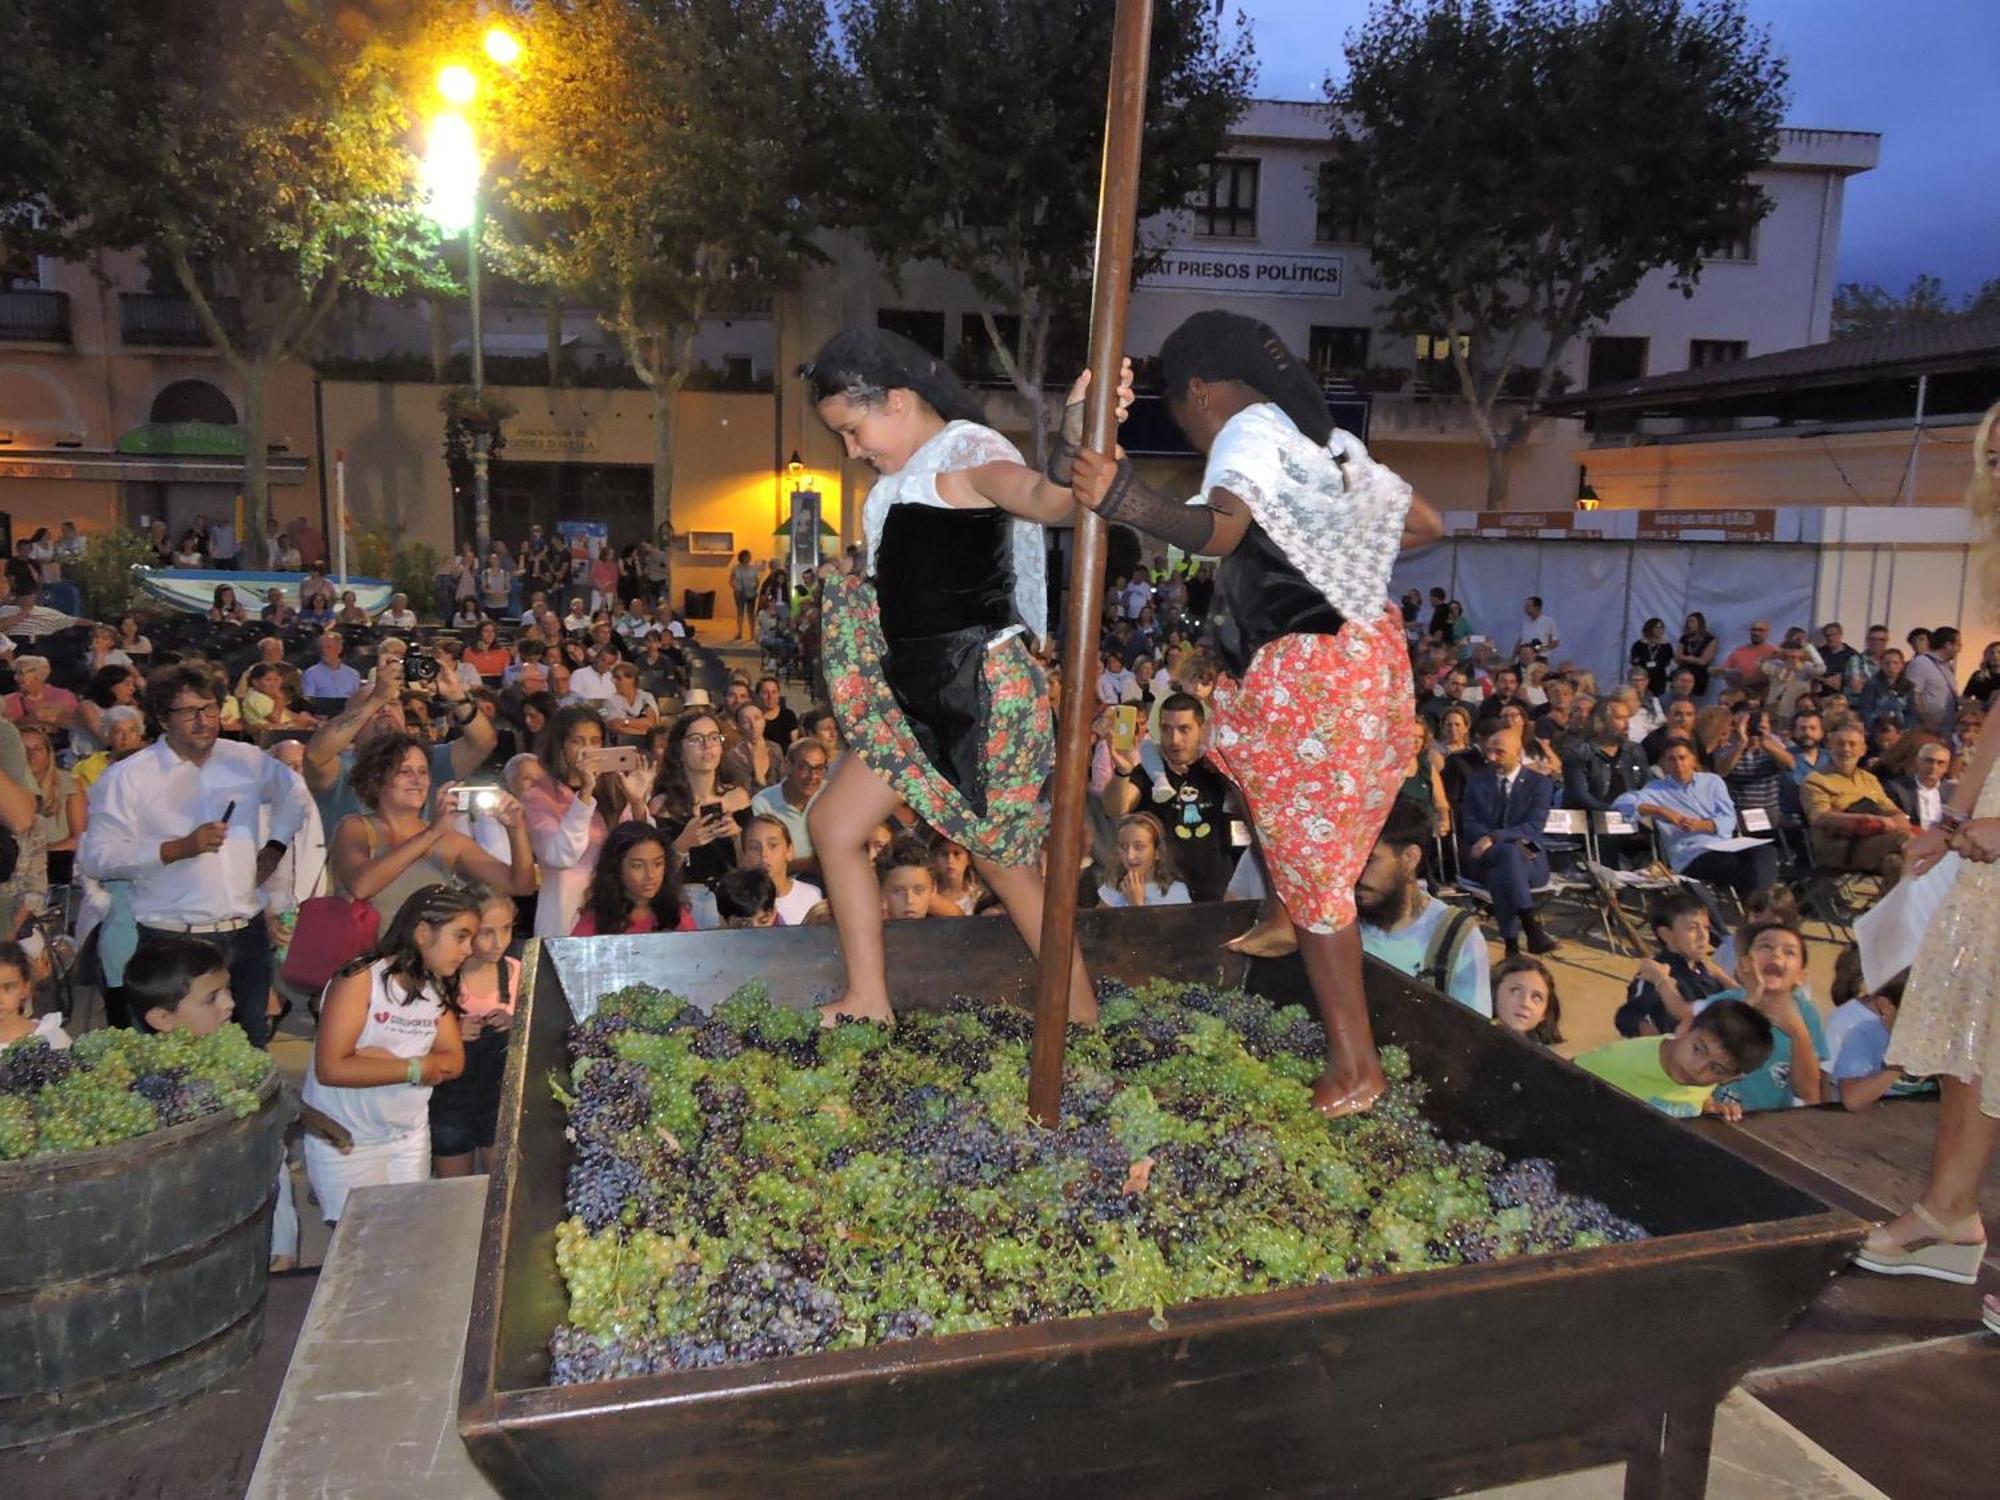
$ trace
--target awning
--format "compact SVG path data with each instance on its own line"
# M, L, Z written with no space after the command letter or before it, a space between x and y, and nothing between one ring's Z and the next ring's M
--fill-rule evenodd
M300 607L300 588L306 575L302 573L248 572L205 569L133 569L133 579L147 594L180 611L203 614L211 607L216 587L229 584L254 623L272 588L281 589L289 605ZM387 581L350 576L344 584L336 578L328 578L336 596L351 589L361 607L373 616L386 609L396 589Z

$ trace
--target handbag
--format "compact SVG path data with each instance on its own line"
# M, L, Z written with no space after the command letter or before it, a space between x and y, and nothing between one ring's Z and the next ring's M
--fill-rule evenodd
M316 996L343 966L373 949L379 933L380 916L372 904L343 894L310 897L298 906L296 923L279 974L285 984ZM375 840L373 819L363 817L371 860L375 855Z

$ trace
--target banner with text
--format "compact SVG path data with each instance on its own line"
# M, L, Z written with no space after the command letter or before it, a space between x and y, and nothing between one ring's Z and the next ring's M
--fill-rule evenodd
M1337 254L1269 253L1203 248L1171 248L1164 252L1157 266L1139 281L1137 291L1197 291L1202 293L1337 298L1344 294L1344 256Z

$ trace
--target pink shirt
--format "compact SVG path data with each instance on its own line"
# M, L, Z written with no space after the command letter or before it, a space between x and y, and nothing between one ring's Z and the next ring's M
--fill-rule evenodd
M79 699L68 690L46 685L35 698L27 698L20 692L8 693L0 703L0 710L12 721L40 720L46 722L67 722L74 719L79 707Z
M609 828L592 797L577 797L569 788L545 777L523 801L526 829L542 877L534 935L541 937L571 936ZM632 817L628 806L618 821Z
M651 909L643 909L636 912L623 930L625 934L653 933L659 929ZM570 933L573 937L600 936L593 913L587 910L580 914ZM696 930L691 911L683 905L673 930L690 932Z

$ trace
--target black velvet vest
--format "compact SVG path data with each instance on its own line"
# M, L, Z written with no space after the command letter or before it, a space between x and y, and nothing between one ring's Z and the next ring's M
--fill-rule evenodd
M1210 633L1221 664L1229 674L1241 679L1258 648L1287 634L1338 634L1346 619L1295 567L1258 524L1253 522L1238 547L1219 563Z

